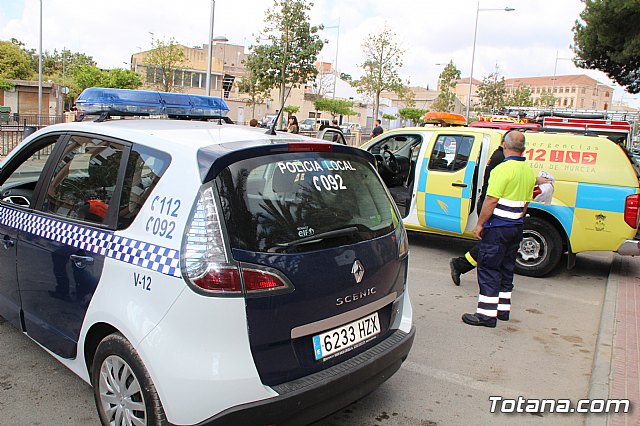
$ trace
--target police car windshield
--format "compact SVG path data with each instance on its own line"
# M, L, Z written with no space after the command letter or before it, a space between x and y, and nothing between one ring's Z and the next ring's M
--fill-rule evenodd
M306 153L292 153L244 160L230 166L221 173L216 180L222 203L222 211L231 240L231 248L262 252L296 252L322 249L351 244L384 235L392 231L399 222L383 184L371 165L365 160L342 154L310 152Z

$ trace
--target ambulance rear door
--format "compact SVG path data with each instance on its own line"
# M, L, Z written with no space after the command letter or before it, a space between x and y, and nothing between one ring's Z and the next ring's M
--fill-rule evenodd
M486 158L488 147L488 139L484 150L482 149L484 133L471 131L467 129L449 129L434 133L421 161L418 184L416 190L417 208L415 212L421 229L445 234L460 235L464 233L470 218L477 219L475 211L480 189L478 182L482 180L483 170L479 170L479 162L481 151Z

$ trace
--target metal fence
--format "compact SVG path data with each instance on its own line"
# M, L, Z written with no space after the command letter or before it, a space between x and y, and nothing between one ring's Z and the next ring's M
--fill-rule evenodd
M10 114L8 122L0 122L0 157L4 157L27 136L43 127L54 124L61 123L64 121L63 116L54 116L31 114Z

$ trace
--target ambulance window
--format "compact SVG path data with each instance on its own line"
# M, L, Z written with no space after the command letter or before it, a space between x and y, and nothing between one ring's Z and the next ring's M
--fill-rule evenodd
M431 154L428 167L431 170L454 172L462 169L466 167L474 140L474 136L456 135L440 135L437 139Z

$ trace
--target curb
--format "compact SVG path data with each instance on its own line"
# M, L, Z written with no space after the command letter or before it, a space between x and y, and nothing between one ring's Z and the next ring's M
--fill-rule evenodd
M614 257L610 270L603 303L599 330L595 350L588 399L609 399L609 394L612 371L613 343L615 329L617 296L621 273L622 257L614 252ZM607 415L599 414L587 414L584 421L585 426L605 426L608 424Z

